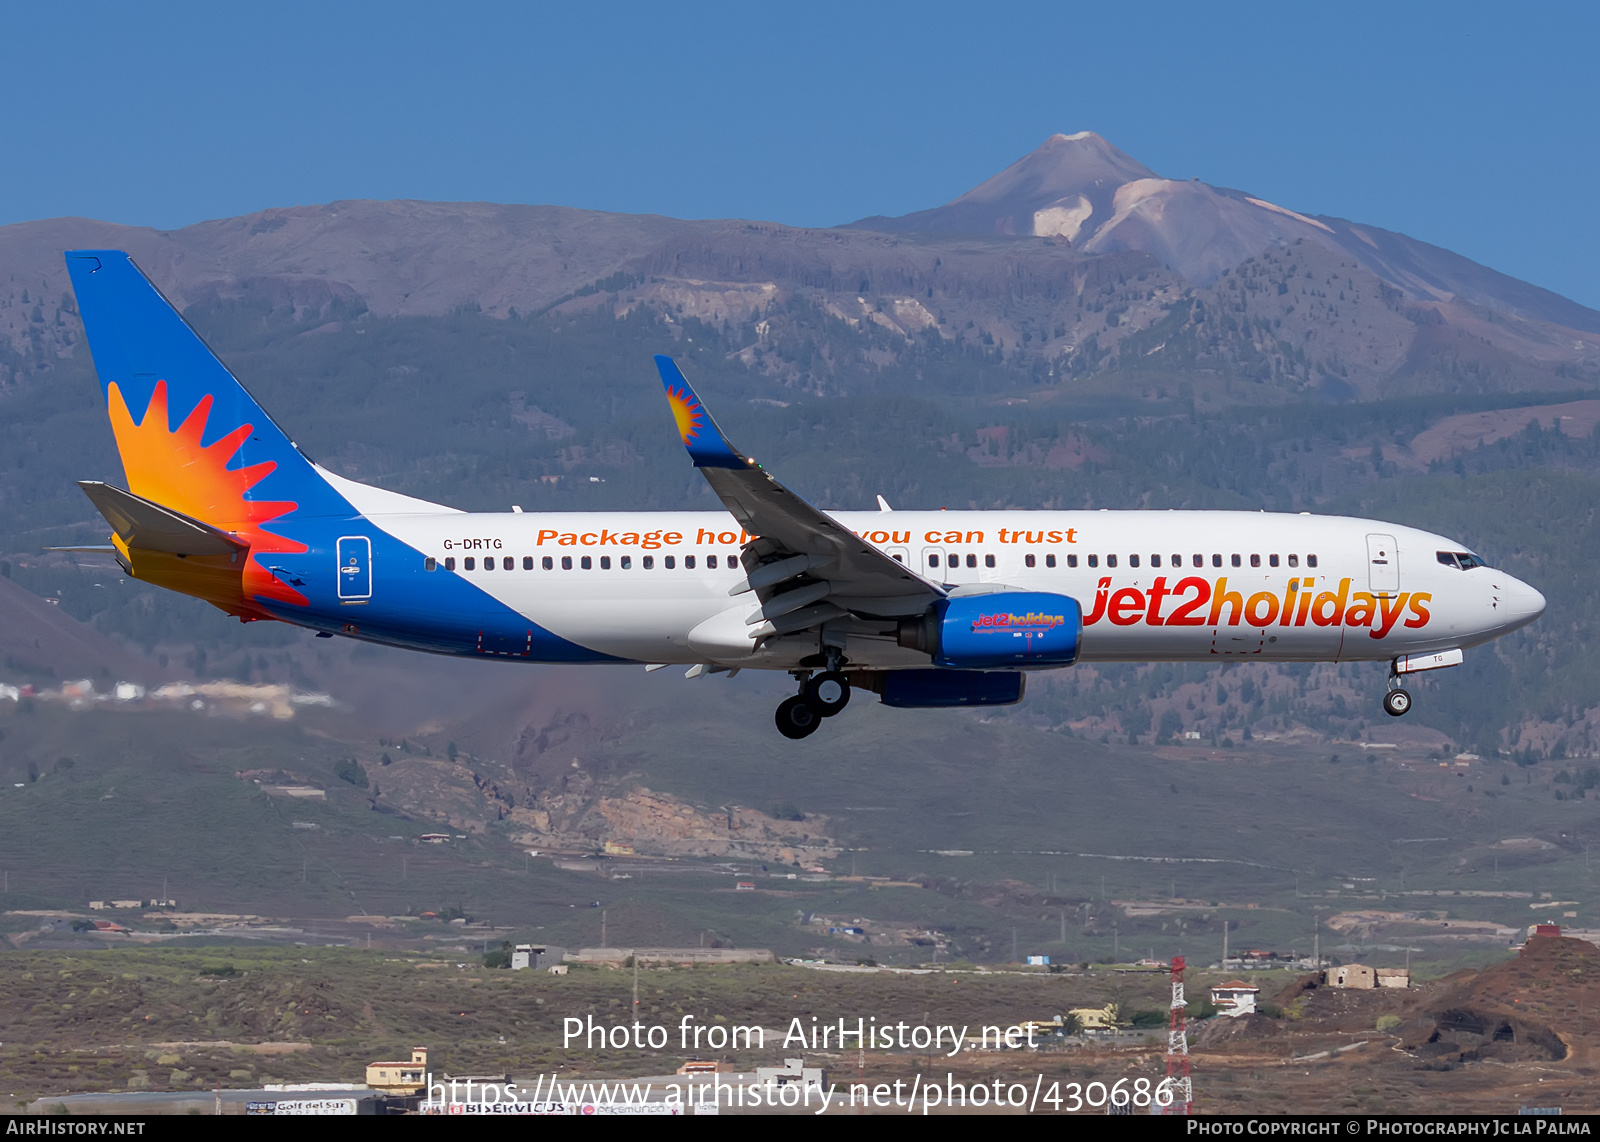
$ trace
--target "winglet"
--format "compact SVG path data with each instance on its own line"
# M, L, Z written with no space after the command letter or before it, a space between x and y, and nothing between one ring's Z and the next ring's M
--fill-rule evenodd
M656 355L655 359L680 436L695 466L699 468L748 468L753 463L736 450L725 438L673 359L664 355Z

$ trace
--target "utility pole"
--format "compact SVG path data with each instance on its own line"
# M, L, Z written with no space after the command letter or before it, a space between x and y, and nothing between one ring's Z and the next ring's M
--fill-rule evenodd
M1228 941L1229 921L1225 919L1224 922L1223 943L1222 964L1223 971L1227 969L1228 954L1229 952Z
M608 947L607 938L607 914L606 910L602 910L601 943L601 947Z
M638 993L639 975L639 962L636 949L630 949L630 957L633 961L632 1002L633 1019L637 1023L639 1003Z

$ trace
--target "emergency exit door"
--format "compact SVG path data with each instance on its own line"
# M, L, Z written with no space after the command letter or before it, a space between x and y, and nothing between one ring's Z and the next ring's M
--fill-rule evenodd
M368 600L372 594L371 557L371 543L368 537L340 537L337 542L337 594L341 601Z

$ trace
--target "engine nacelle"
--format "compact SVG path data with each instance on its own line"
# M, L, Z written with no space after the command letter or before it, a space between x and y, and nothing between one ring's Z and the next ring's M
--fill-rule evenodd
M1078 601L1063 595L1038 592L999 592L991 594L951 597L940 601L921 617L901 620L898 632L899 645L928 653L938 666L975 669L1070 666L1076 660L1081 642L1082 614Z

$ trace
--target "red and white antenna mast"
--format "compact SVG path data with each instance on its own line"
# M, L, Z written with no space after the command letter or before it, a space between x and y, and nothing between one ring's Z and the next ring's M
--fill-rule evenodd
M1192 1089L1187 1045L1186 1002L1184 995L1185 957L1176 955L1171 963L1172 992L1166 1066L1166 1087L1172 1100L1163 1110L1163 1114L1188 1115L1192 1113Z

